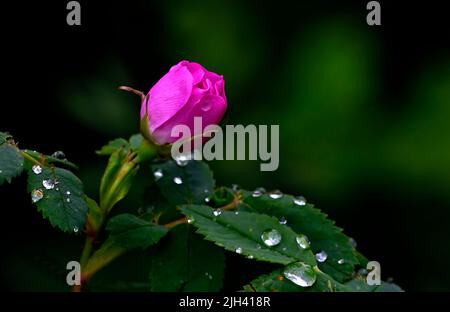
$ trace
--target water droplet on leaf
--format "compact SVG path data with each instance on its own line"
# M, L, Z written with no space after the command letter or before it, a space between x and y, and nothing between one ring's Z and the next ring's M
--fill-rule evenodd
M281 241L282 237L280 233L277 230L273 229L272 229L264 231L261 235L261 238L265 245L270 246L274 246L278 245Z
M162 169L159 169L155 170L153 174L154 176L155 181L157 181L161 178L163 177L163 173Z
M39 165L35 165L32 167L32 171L36 174L41 174L42 172L42 167Z
M281 217L279 221L279 223L283 225L287 224L287 219L285 217Z
M74 227L73 230L76 234L79 230L78 227Z
M240 186L237 184L232 184L231 187L232 191L237 192L240 190Z
M213 212L214 216L216 216L217 218L217 216L221 215L222 212L221 209L215 209Z
M327 253L325 251L321 251L317 253L316 254L315 256L317 261L322 263L326 261L328 257Z
M31 193L31 198L33 203L35 203L42 199L44 195L43 191L40 189L34 189Z
M235 249L235 252L239 254L243 253L242 252L242 248L240 247L239 247Z
M310 247L309 241L306 235L300 235L296 237L296 241L299 246L303 249L306 249Z
M283 195L283 193L282 192L278 190L273 190L275 191L270 192L269 197L270 195L270 198L274 199L278 199L282 197Z
M64 152L61 151L57 151L50 156L61 160L67 159L66 158L66 157L64 153Z
M339 259L338 262L338 264L344 264L345 262L345 260L343 259Z
M291 264L286 267L283 273L285 277L297 285L304 287L309 287L313 285L316 280L316 273L313 268L309 265L305 264L301 262L297 262L292 264Z
M293 201L296 205L302 206L306 205L306 199L302 196L298 196L294 198Z
M174 157L174 159L177 165L181 167L185 167L188 163L191 158L192 158L190 154L185 154L181 153L183 154L179 154Z
M263 187L259 187L255 189L252 194L253 197L259 197L265 193L266 191Z
M175 177L173 180L175 184L179 185L183 183L182 179L179 177Z
M47 180L43 180L42 185L43 183L43 186L47 189L53 189L55 186L55 182L53 180L49 179Z

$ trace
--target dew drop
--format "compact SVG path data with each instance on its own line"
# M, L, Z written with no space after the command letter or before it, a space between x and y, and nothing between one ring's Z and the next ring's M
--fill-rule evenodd
M191 216L189 218L188 216L187 223L189 224L193 224L191 223L195 222L195 218Z
M73 229L73 230L76 234L79 230L78 227L75 226Z
M61 160L67 159L66 158L65 153L61 151L57 151L50 156Z
M364 276L368 274L368 273L367 269L363 268L362 268L358 270L358 274Z
M204 201L206 202L204 203L209 203L211 201L210 197L205 197Z
M213 278L213 277L210 273L206 272L205 275L208 279L212 280Z
M191 158L191 155L187 154L179 154L175 156L174 159L177 165L181 167L185 167L188 163Z
M42 167L39 165L35 165L32 167L32 171L36 174L37 174L37 175L42 173Z
M304 287L309 287L313 285L316 280L316 274L313 268L309 265L305 264L301 262L297 262L292 264L291 264L286 267L283 273L285 277L297 285Z
M326 261L328 257L327 253L325 251L321 251L317 253L316 254L315 256L317 261L322 263Z
M161 178L163 177L163 173L162 169L159 169L155 170L153 174L154 176L155 181L157 181Z
M253 259L255 257L252 255L248 255L247 259L248 258L249 259Z
M234 214L237 215L239 214L239 211L235 211Z
M215 209L213 212L214 216L216 216L217 218L217 216L221 215L222 212L221 209Z
M252 194L253 197L259 197L265 193L266 191L263 187L259 187L255 189Z
M265 245L270 246L274 246L278 245L281 241L282 237L280 233L277 230L273 229L272 229L264 231L261 235L261 238Z
M44 195L43 191L40 189L34 189L31 193L31 198L33 203L35 203L42 199Z
M55 182L53 180L49 179L47 180L43 180L42 185L43 183L43 186L47 189L53 189L55 186Z
M242 252L242 248L240 247L239 247L235 249L235 252L239 254L243 253Z
M173 180L175 184L179 185L183 183L182 179L179 177L175 177Z
M66 191L67 196L68 195L71 195L71 192L70 191Z
M296 241L300 248L301 247L302 249L306 249L310 247L309 241L306 235L300 235L296 237Z
M338 262L338 264L344 264L345 262L345 260L344 259L340 259L336 262Z
M240 190L240 186L237 184L232 184L231 187L232 191L237 192Z
M270 192L269 197L270 195L270 198L274 199L278 199L282 197L283 195L283 193L282 192L278 190L273 190L275 191Z
M287 219L285 217L281 217L279 221L279 223L283 225L287 224Z
M298 196L294 198L293 201L296 205L302 206L306 205L306 201L305 197L301 196Z
M71 199L70 198L66 198L66 202L70 203L71 201Z

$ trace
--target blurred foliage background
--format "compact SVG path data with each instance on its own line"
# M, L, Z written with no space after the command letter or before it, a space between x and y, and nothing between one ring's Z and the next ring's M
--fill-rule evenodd
M82 26L66 26L66 0L57 3L7 4L2 22L3 60L3 96L0 114L0 129L12 132L22 146L48 153L61 150L80 167L78 174L84 182L87 193L95 198L106 160L93 154L102 144L116 137L128 137L138 131L139 99L116 89L121 84L147 91L174 64L183 59L199 62L209 69L225 76L229 108L225 122L231 124L280 124L280 166L276 172L260 172L258 161L218 161L211 163L218 185L238 184L247 189L262 186L304 196L325 212L357 240L359 249L370 258L381 262L383 278L391 277L407 291L450 291L450 250L447 245L450 234L450 39L446 15L441 3L429 1L419 7L382 1L382 26L369 27L366 23L366 1L344 1L246 2L234 0L222 1L148 1L108 2L80 1L82 9ZM79 258L82 241L61 234L42 219L25 194L25 180L22 176L22 181L0 188L2 215L2 288L10 290L65 290L65 262ZM115 272L129 278L132 265L124 258L115 263ZM136 211L138 199L121 204ZM146 273L134 272L145 281Z

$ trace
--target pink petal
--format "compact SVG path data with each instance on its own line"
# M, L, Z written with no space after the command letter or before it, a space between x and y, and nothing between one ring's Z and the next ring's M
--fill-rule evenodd
M156 83L149 92L148 109L150 124L150 129L152 132L161 125L172 117L181 110L183 106L187 103L192 91L193 82L193 78L188 69L184 66L180 66L171 70Z

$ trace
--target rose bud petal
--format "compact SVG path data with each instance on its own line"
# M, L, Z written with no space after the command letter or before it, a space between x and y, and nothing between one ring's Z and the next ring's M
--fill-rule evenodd
M227 106L227 101L224 88L225 82L222 76L207 70L201 65L194 62L182 61L176 65L153 86L143 101L141 109L141 129L144 134L157 144L161 145L175 142L179 138L170 136L173 128L178 125L185 125L189 127L193 136L200 134L194 132L194 117L202 117L202 128L212 124L218 124L224 116Z

